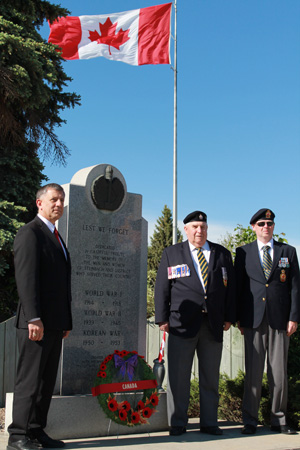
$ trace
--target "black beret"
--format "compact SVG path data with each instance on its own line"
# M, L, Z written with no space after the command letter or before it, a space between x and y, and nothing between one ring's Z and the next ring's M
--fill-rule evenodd
M207 216L204 212L200 211L194 211L186 216L183 221L184 224L195 221L207 222Z
M255 223L259 220L266 219L272 220L273 221L275 217L275 214L269 209L263 208L256 212L252 217L250 221L250 224L254 224Z

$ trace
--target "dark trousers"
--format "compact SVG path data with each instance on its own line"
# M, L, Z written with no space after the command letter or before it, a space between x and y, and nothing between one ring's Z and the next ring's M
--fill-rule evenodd
M261 397L262 381L266 355L267 355L267 372L271 401L271 415L270 419L271 425L277 426L286 424L286 417L288 393L288 381L287 370L289 339L285 330L274 330L269 325L265 314L263 321L257 329L244 328L245 352L245 365L246 371L243 402L243 423L257 426L258 422L258 413Z
M196 351L198 357L199 373L200 415L200 426L217 426L217 413L219 398L218 386L219 384L219 373L222 351L222 342L216 342L208 324L208 317L204 317L201 323L201 328L195 337L191 338L183 338L170 334L168 340L168 377L167 398L168 422L170 426L179 426L183 427L187 425L188 419L187 413L188 409L190 393L190 382L193 359Z
M14 392L13 409L13 420L8 429L11 441L23 439L29 430L35 428L45 428L47 421L47 416L55 384L62 345L62 331L52 330L45 330L43 341L31 341L28 337L28 329L17 329L17 335L19 350L19 358Z

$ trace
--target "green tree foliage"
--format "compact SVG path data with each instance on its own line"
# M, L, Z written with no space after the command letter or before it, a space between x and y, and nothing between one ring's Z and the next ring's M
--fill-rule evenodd
M13 261L12 248L15 235L18 230L24 223L20 221L19 216L26 211L26 208L16 206L12 203L4 201L0 201L0 322L1 322L9 318L16 310L17 297L16 288L14 280Z
M227 421L242 423L242 403L244 388L244 382L245 374L240 370L235 378L231 379L224 373L220 375L219 386L219 400L218 419ZM296 379L294 384L289 383L288 418L288 423L296 428L300 428L300 380ZM269 393L267 375L263 374L261 400L258 415L259 424L270 426L270 397ZM195 378L191 380L190 395L188 413L188 417L199 417L200 413L199 398L199 380Z
M60 56L53 45L46 42L37 31L46 19L52 21L58 16L65 16L68 11L47 1L39 0L12 0L8 2L0 2L0 144L0 148L12 148L13 146L32 147L46 156L53 155L56 161L64 162L68 151L65 145L59 141L54 131L55 127L61 126L65 121L59 116L63 109L73 107L79 103L79 97L74 93L63 92L67 82L71 80L64 72Z
M0 322L12 316L16 310L17 298L16 288L14 279L13 256L12 252L13 242L16 233L21 226L33 218L36 212L35 201L35 194L41 183L46 178L42 173L43 166L34 151L29 157L29 148L23 149L16 146L11 149L7 148L3 148L0 160L0 266Z
M54 162L64 164L69 149L55 135L55 128L66 122L60 117L62 111L79 103L79 97L74 93L65 92L65 87L71 79L64 72L60 56L53 45L44 41L38 31L40 27L46 19L52 21L57 17L67 15L68 11L47 1L39 0L12 0L8 2L0 2L0 170L0 321L7 319L13 314L16 308L17 296L14 280L12 246L15 234L22 224L32 219L36 212L35 203L35 194L43 180L48 179L42 174L43 166L38 156L51 157Z
M20 219L24 222L30 221L36 212L35 199L35 195L42 182L48 179L42 172L44 167L37 156L34 149L30 150L30 144L25 147L2 148L0 163L0 199L4 199L16 205L21 205L27 209L20 215Z
M220 419L236 422L242 422L242 403L244 388L244 382L245 374L240 370L235 378L231 379L225 374L221 374L219 382L219 393L220 391L219 409L218 414ZM262 383L262 388L260 405L258 413L258 419L261 424L269 425L270 416L270 400L268 386L267 375L264 373Z
M227 248L231 253L234 260L235 257L237 247L253 242L257 238L255 233L250 225L246 228L239 224L238 224L236 228L234 229L234 233L228 233L220 240L220 244ZM285 233L275 234L274 233L274 237L277 241L287 243L287 241L284 237Z
M165 205L162 211L162 215L158 219L154 230L153 235L150 239L150 245L148 248L148 258L147 281L147 316L150 317L154 314L154 290L157 272L164 249L172 244L173 222L171 210ZM181 232L177 229L177 242L182 242L183 237Z

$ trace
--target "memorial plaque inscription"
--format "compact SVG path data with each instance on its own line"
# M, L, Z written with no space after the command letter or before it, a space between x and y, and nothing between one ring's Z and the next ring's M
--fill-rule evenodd
M65 395L90 393L99 364L107 355L116 349L136 350L141 354L145 354L147 248L147 224L141 216L141 195L125 193L123 202L117 211L101 211L93 202L89 190L94 178L105 171L105 164L91 168L79 177L74 176L67 190L66 205L68 212L68 219L65 224L67 244L72 260L73 331L64 343L62 369L61 392ZM126 187L125 182L115 167L113 172L118 175Z

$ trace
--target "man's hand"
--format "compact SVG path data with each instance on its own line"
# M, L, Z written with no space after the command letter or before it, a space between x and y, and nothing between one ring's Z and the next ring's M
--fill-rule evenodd
M28 323L29 337L30 340L35 341L39 341L43 339L44 333L44 329L42 321L39 319Z
M69 336L70 332L70 330L66 330L68 331L63 331L63 339L67 338Z
M240 331L243 336L244 334L244 328L240 326L240 322L239 321L237 322L238 328Z
M161 322L160 324L159 322L159 327L161 331L169 333L169 323L167 322Z
M291 321L289 321L287 325L287 336L291 336L292 334L296 332L297 328L297 322Z
M231 322L224 322L223 329L225 331L229 330L229 329L231 326Z

